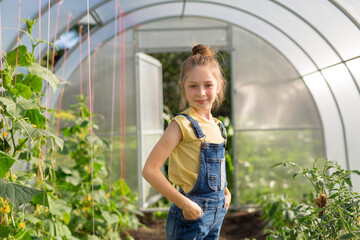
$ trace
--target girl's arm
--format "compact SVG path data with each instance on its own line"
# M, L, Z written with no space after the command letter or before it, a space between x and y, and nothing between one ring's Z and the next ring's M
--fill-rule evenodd
M231 201L231 194L228 188L226 187L224 191L225 197L225 206L228 211L228 209L229 208Z
M174 203L183 210L183 214L185 219L195 219L200 217L202 213L202 210L200 206L183 195L179 191L175 189L162 173L160 169L166 160L177 145L182 139L182 133L180 128L176 122L172 121L160 139L151 152L145 163L142 173L143 177L159 192L168 199Z

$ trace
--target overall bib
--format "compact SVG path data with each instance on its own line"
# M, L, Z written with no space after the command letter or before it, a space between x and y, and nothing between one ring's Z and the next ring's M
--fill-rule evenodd
M182 194L198 204L202 209L202 214L200 218L193 220L184 219L182 210L174 204L170 208L166 223L166 228L167 240L194 240L200 239L213 240L219 238L221 226L226 213L225 202L225 197L224 190L227 184L226 178L225 149L226 131L221 121L219 127L225 143L218 144L205 142L206 137L203 133L197 121L185 114L179 114L186 117L191 123L195 134L202 142L201 144L200 165L198 177L193 189L187 194L180 189Z

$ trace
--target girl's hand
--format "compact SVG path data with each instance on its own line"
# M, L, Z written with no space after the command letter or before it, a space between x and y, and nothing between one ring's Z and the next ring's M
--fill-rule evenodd
M229 208L231 201L231 194L227 187L226 187L224 191L225 197L225 206L228 211L228 209Z
M202 214L202 209L198 204L193 201L189 199L189 203L186 205L188 206L183 209L182 208L184 218L188 220L194 220L200 218Z

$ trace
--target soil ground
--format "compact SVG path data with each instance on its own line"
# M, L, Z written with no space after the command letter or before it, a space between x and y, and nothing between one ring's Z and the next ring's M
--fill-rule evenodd
M264 224L260 217L260 212L254 212L250 213L246 211L239 211L235 212L228 212L225 218L221 231L220 240L242 240L246 239L255 240L265 240L266 236L264 235L263 230ZM136 240L166 240L165 223L165 219L157 218L153 218L151 214L144 214L146 215L139 220L147 227L140 227L137 231L133 231L129 232L132 237Z

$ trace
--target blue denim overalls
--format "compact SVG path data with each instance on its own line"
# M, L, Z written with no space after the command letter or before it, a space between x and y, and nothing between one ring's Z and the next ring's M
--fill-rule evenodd
M220 234L220 229L226 212L225 203L225 197L224 190L227 184L226 177L225 151L226 131L221 121L219 127L225 143L218 144L205 142L206 137L203 133L197 121L185 114L179 114L184 116L191 122L195 135L202 141L201 146L201 150L200 165L198 177L193 189L187 195L180 189L181 193L195 202L202 208L203 213L199 219L191 220L184 219L182 210L174 204L170 208L166 224L166 228L167 240L186 240L205 239L209 240L218 239Z

